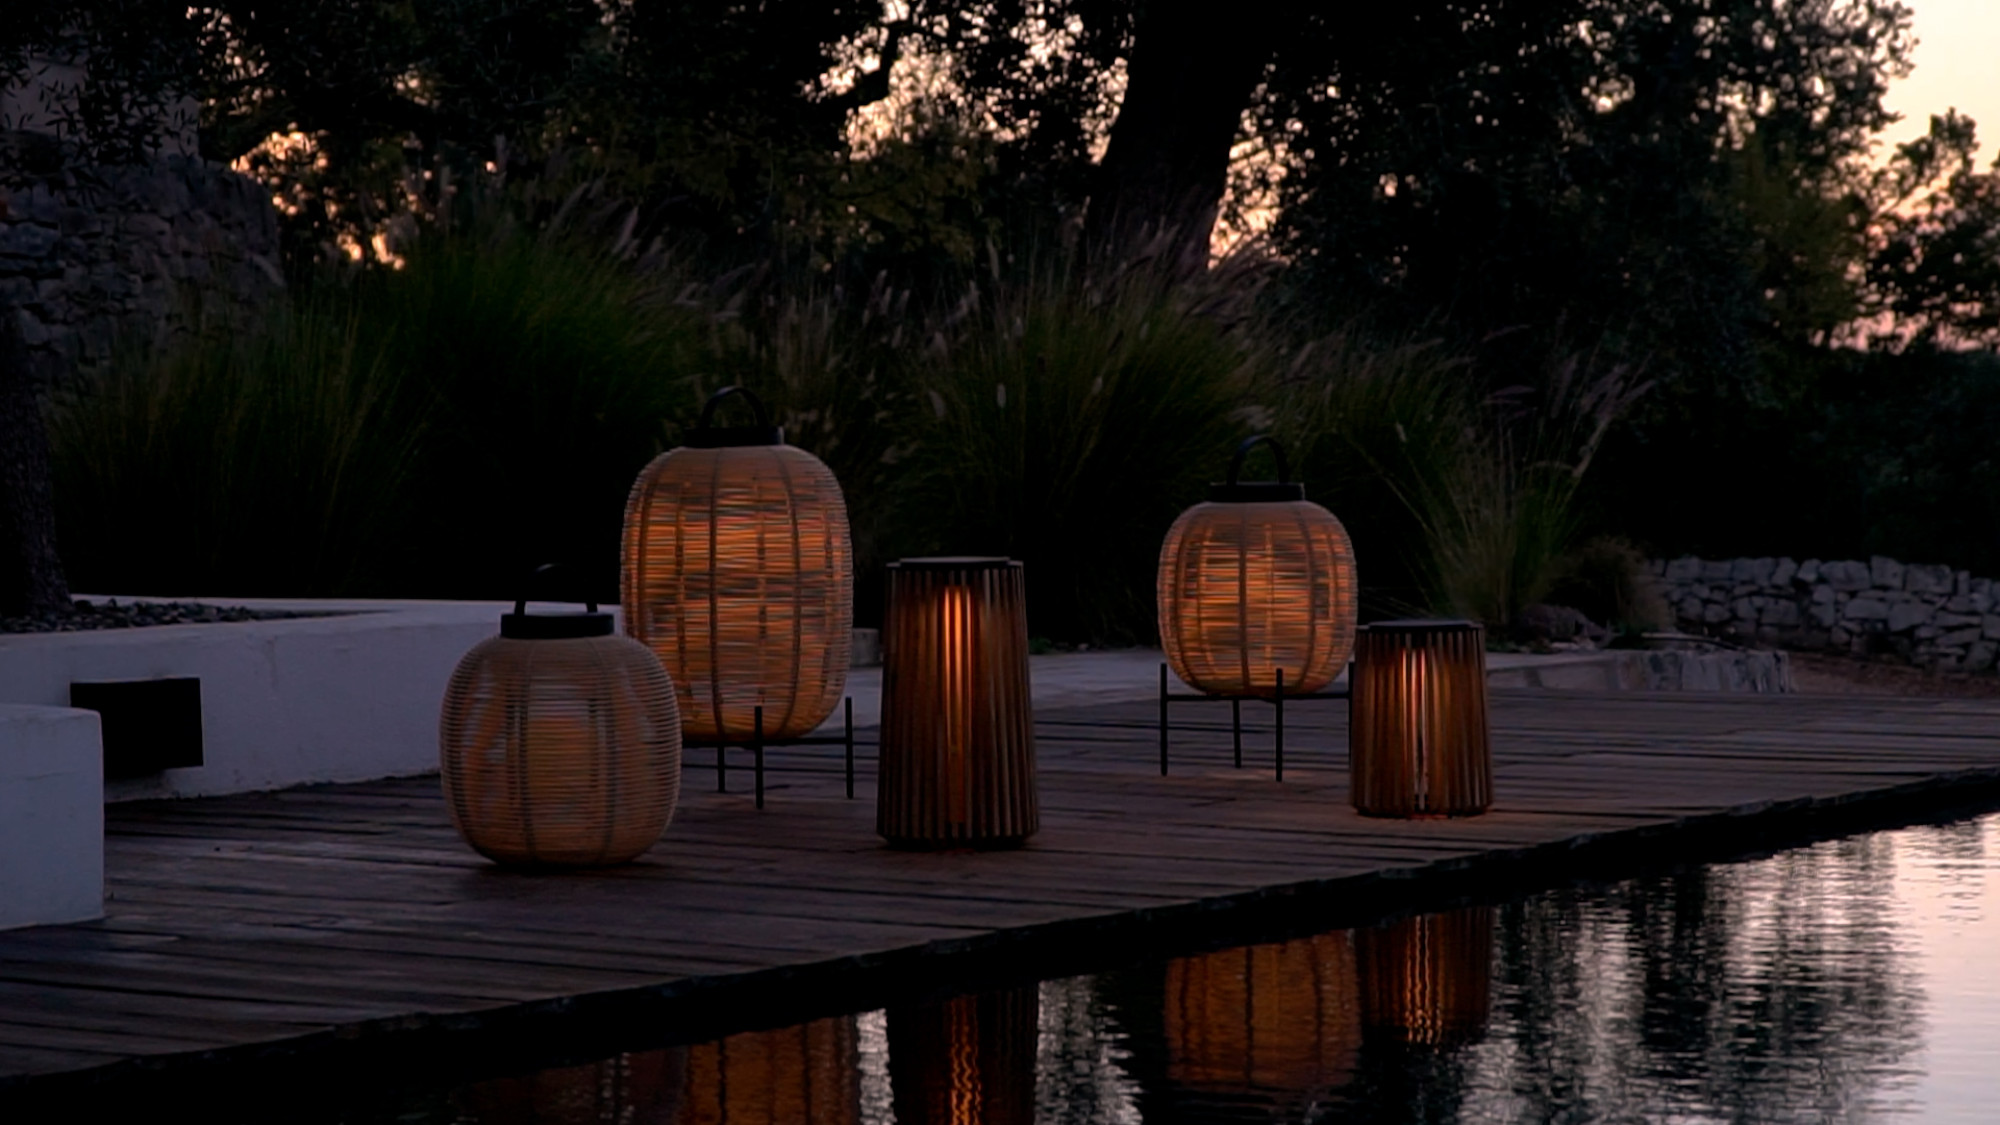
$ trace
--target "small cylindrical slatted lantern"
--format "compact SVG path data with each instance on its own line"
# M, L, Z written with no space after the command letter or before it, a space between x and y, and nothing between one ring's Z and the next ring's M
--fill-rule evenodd
M894 1119L900 1125L1031 1125L1036 1119L1036 1065L1040 1011L1038 989L1033 985L958 997L939 1003L888 1010L886 1019Z
M1357 931L1356 939L1364 1025L1372 1040L1379 1036L1406 1043L1445 1047L1473 1040L1483 1031L1489 1014L1493 911L1490 906L1471 906L1441 913L1416 916Z
M590 604L586 613L529 615L523 601L501 619L501 633L470 649L449 680L440 721L441 782L452 821L472 848L500 863L557 866L609 865L631 860L657 842L672 816L679 795L682 742L673 686L660 663L643 645L614 634L613 616Z
M1233 949L1169 961L1166 971L1165 1024L1168 1055L1167 1076L1189 1117L1238 1117L1233 1111L1259 1106L1287 1119L1310 1116L1306 1111L1351 1079L1361 1040L1360 1005L1353 946L1348 931L1336 931L1298 940Z
M1483 813L1492 803L1492 767L1482 626L1468 621L1405 620L1374 623L1361 629L1357 639L1350 719L1350 789L1355 808L1364 815L1391 817L1462 816Z
M778 1125L795 1122L816 1125L853 1125L861 1120L859 1033L855 1017L845 1015L774 1030L746 1032L687 1048L687 1088L678 1125Z
M829 468L809 453L784 443L782 429L771 425L761 403L744 389L731 386L711 397L685 445L661 454L638 476L627 503L622 542L621 586L626 631L657 654L678 686L686 735L694 741L749 741L755 732L755 708L763 706L763 739L781 740L807 735L832 713L845 688L852 636L852 549L843 493ZM731 395L740 395L756 408L757 424L745 427L713 426L716 408Z
M1165 658L1180 679L1202 692L1221 695L1275 695L1282 675L1285 694L1319 692L1344 670L1353 644L1358 592L1353 548L1341 523L1323 507L1306 500L1303 485L1291 481L1281 446L1266 436L1245 441L1233 456L1226 483L1213 485L1208 500L1184 512L1170 528L1162 549L1158 578L1159 629ZM1269 445L1278 464L1279 481L1243 483L1238 480L1245 456L1258 444Z
M890 564L885 621L877 830L893 845L912 848L1001 847L1019 845L1038 828L1035 748L1029 685L1024 578L1021 563L1001 558L926 558Z

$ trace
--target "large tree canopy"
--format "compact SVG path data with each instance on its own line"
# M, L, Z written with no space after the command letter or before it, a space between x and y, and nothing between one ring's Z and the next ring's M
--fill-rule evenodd
M1296 287L1326 300L1459 325L1469 336L1550 334L1652 360L1659 372L1738 378L1768 343L1823 342L1871 310L1977 332L1991 284L1946 263L1991 257L1987 181L1963 166L1943 194L1912 193L1924 214L1885 207L1867 160L1887 83L1909 67L1909 12L1891 0L1443 0L1317 8L1256 2L1226 12L1180 0L629 0L214 0L182 9L128 0L23 0L0 48L0 68L17 77L34 57L92 60L72 131L113 152L132 124L196 99L204 155L253 167L280 191L301 246L325 246L435 205L442 184L476 175L596 177L651 225L711 244L804 251L804 260L857 259L868 268L977 260L989 244L1038 244L1083 234L1108 246L1167 231L1198 265L1227 189L1260 201Z

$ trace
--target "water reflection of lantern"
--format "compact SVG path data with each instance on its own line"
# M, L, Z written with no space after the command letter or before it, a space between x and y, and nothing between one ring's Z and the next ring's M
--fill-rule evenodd
M1039 1016L1038 989L1031 986L959 997L937 1004L890 1009L887 1014L890 1082L897 1125L1031 1125L1035 1118L1035 1069Z
M825 1019L789 1028L737 1034L719 1041L687 1048L687 1087L677 1125L848 1125L859 1121L861 1107L858 1034L853 1016Z
M1378 927L1360 929L1356 936L1364 1022L1370 1032L1386 1034L1402 1042L1431 1045L1451 1045L1475 1038L1483 1029L1489 1012L1492 945L1492 909L1486 905L1406 918Z
M452 821L473 849L499 862L544 865L609 865L630 860L657 842L675 809L680 783L681 735L672 683L653 654L630 639L613 635L613 618L591 604L587 613L529 615L520 601L512 614L502 615L500 635L482 642L464 656L449 681L440 719L441 783Z
M1486 810L1492 802L1492 771L1482 626L1466 621L1387 621L1362 627L1357 638L1350 721L1351 796L1356 809L1367 816L1469 816Z
M1235 949L1169 961L1166 978L1165 1019L1169 1081L1183 1093L1206 1103L1260 1103L1273 1110L1291 1111L1312 1103L1351 1078L1361 1034L1354 951L1346 930L1297 940Z
M676 1125L683 1121L682 1096L688 1050L676 1048L618 1056L588 1065L547 1069L530 1074L471 1084L456 1091L451 1098L462 1119L481 1125L603 1125L606 1121L626 1125Z
M831 713L844 691L852 637L852 568L850 534L843 495L831 471L812 454L786 444L753 395L733 386L711 397L686 444L659 456L639 475L626 506L621 567L626 630L656 653L676 682L690 739L747 741L754 736L754 708L763 706L765 740L806 736ZM758 414L754 427L715 427L711 423L718 404L732 393L748 399Z
M1172 526L1163 545L1158 576L1159 629L1165 657L1179 678L1201 691L1221 695L1275 695L1282 671L1285 695L1319 692L1344 670L1354 641L1358 592L1353 548L1341 523L1324 508L1305 499L1303 485L1291 481L1282 449L1266 436L1243 442L1231 462L1226 483L1212 486L1208 501L1186 510ZM1257 444L1268 444L1278 462L1279 482L1238 483L1244 456Z
M912 847L992 847L1017 845L1038 829L1034 737L1029 692L1024 582L1021 564L1000 558L905 559L889 567L888 600L883 638L884 656L877 830L894 845Z

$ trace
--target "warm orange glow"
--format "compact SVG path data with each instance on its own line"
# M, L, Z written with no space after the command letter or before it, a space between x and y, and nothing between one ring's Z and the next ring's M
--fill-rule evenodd
M1364 1020L1370 1034L1385 1034L1400 1041L1442 1046L1474 1038L1483 1028L1489 1012L1492 947L1492 907L1476 906L1435 914L1416 916L1356 932L1359 975L1363 984Z
M896 845L913 847L998 846L1021 842L1038 828L1032 714L1028 680L1025 586L1020 564L1001 559L912 559L891 565L885 621L878 831Z
M746 741L753 736L754 708L763 706L766 738L781 739L807 735L832 713L844 692L852 632L852 560L844 497L830 470L813 456L788 444L674 449L655 460L636 481L627 509L623 540L622 592L626 631L655 651L675 681L689 738Z
M687 1048L687 1091L674 1125L780 1125L795 1122L816 1125L845 1125L860 1121L859 1036L853 1016L823 1019L794 1027L736 1034L719 1041Z
M673 815L679 792L681 735L672 685L652 654L625 637L602 636L554 640L494 637L470 650L448 684L440 724L441 784L454 825L475 850L499 862L544 865L614 864L634 858L656 843Z
M1037 989L1028 986L997 992L956 997L938 1004L888 1010L889 1070L897 1125L1031 1125L1035 1117L1035 1068L1039 1010Z
M1368 816L1453 816L1480 813L1492 804L1491 754L1485 679L1483 628L1468 622L1382 622L1361 629L1357 642L1350 720L1351 795L1357 810Z
M1168 962L1165 1005L1169 1080L1208 1097L1240 1097L1307 1106L1351 1078L1361 1037L1359 996L1353 947L1346 930L1288 942L1246 947Z
M974 704L973 681L973 605L970 589L959 586L948 586L942 592L941 622L944 633L942 649L943 705L945 716L945 753L950 816L955 824L965 824L970 818L966 757L971 741L972 712Z
M1287 693L1321 691L1344 670L1353 644L1358 595L1353 549L1344 528L1329 511L1306 500L1274 502L1206 502L1188 510L1173 525L1163 546L1158 581L1159 626L1163 651L1175 674L1200 691L1226 695L1273 695L1282 669Z

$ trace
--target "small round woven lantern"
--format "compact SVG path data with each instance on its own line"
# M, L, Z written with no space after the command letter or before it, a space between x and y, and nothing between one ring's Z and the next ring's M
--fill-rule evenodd
M672 684L653 653L628 638L614 635L612 615L590 604L586 613L529 615L523 600L501 619L501 634L478 644L460 661L448 684L440 721L441 775L445 801L455 826L473 848L496 862L540 866L591 866L621 863L639 856L661 837L678 800L681 766L681 734Z
M1271 437L1248 438L1235 452L1225 483L1212 485L1208 501L1187 510L1173 524L1163 545L1158 576L1159 630L1165 657L1177 676L1197 690L1216 695L1276 695L1281 672L1286 695L1319 692L1342 672L1352 649L1357 609L1356 569L1352 545L1341 523L1327 509L1306 500L1303 485L1292 481L1282 449ZM1257 445L1269 446L1278 464L1279 481L1242 483L1238 479L1245 457Z
M1375 622L1359 630L1350 711L1350 787L1353 804L1362 815L1393 817L1462 816L1483 813L1492 803L1492 767L1482 626L1468 621L1408 620Z
M690 740L740 742L753 738L755 707L764 707L765 740L793 739L809 733L831 714L845 689L852 635L852 554L844 497L831 471L813 455L784 443L782 428L771 425L763 405L746 389L731 386L711 397L685 445L661 454L638 476L627 503L622 540L621 592L626 632L658 655L678 688L684 728ZM712 423L718 406L736 395L755 409L756 425L719 428Z
M1018 846L1038 829L1038 809L1022 564L1002 558L924 558L890 564L883 644L884 652L877 830L894 846L916 848Z

